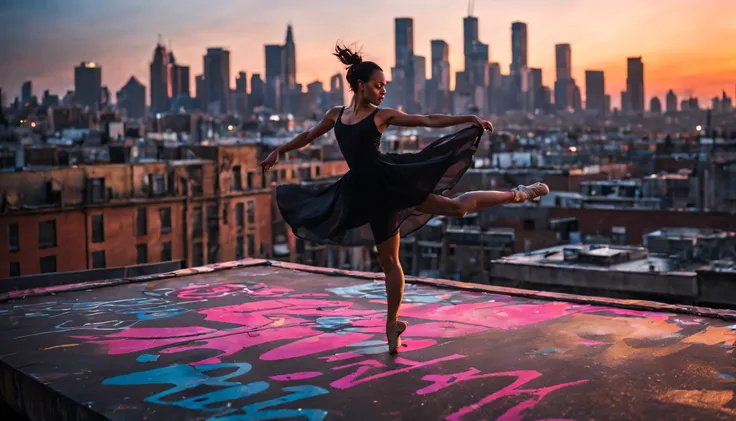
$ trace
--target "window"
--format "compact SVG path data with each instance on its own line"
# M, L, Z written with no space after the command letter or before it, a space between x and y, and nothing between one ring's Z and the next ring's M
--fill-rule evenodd
M92 243L100 243L104 242L104 220L103 215L93 215L91 220L92 228Z
M207 263L210 264L219 262L219 245L216 240L208 239L208 252Z
M236 206L236 224L241 230L244 226L244 221L245 217L244 204L242 203L237 203Z
M244 240L243 236L238 236L236 239L236 254L235 259L238 260L244 259L245 255L245 253L244 246L245 248Z
M161 229L162 234L171 232L172 227L171 226L171 210L170 206L165 208L159 208L160 223Z
M254 235L252 234L248 234L247 236L248 256L250 257L254 257L255 255L255 248Z
M145 236L147 233L147 217L145 208L138 208L136 215L136 236Z
M40 221L39 224L39 236L38 240L39 244L39 248L44 249L49 248L53 248L57 246L56 229L56 220Z
M19 251L19 229L17 223L9 223L8 226L9 248L9 252L15 252Z
M103 250L101 251L96 251L92 253L92 268L95 269L106 268L106 258L105 251Z
M153 196L159 196L164 195L166 190L165 183L165 179L163 174L149 174L149 177Z
M246 181L248 190L253 188L253 181L254 173L252 172L248 172L247 175L247 181Z
M192 265L195 267L202 266L204 265L203 246L201 242L197 243L194 243L192 247Z
M321 173L321 168L318 166L316 166L315 169L315 175L316 177L320 177Z
M20 262L10 262L10 277L16 277L21 275L20 268Z
M251 224L255 222L255 214L254 201L250 199L247 203L248 209L248 223L252 223Z
M225 204L223 207L222 217L222 221L224 225L227 225L228 223L228 214L229 208L228 204Z
M56 256L46 256L40 258L40 273L49 273L56 272L57 269L56 264Z
M91 178L88 182L88 188L90 189L89 196L92 203L97 203L104 202L105 198L105 178Z
M197 238L202 237L203 233L202 216L202 207L197 207L193 209L192 216L192 237Z
M285 169L282 169L280 172L280 178L282 181L286 179L287 174Z
M136 246L137 264L146 264L148 261L148 253L147 244L137 244Z
M531 219L524 219L523 221L523 225L524 231L534 231L535 229L535 221Z
M219 222L217 206L216 205L212 205L207 207L207 224L208 234L213 233L217 233L219 230Z
M277 182L278 180L278 174L279 176L278 170L272 170L271 173L271 178L272 182Z
M237 191L243 190L242 189L242 177L241 166L237 165L233 167L232 172L232 190Z
M170 240L169 242L165 242L161 244L161 261L171 261L172 259L172 248Z

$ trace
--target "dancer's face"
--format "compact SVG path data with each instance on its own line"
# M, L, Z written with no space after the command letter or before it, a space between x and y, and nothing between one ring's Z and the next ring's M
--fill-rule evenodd
M366 82L360 82L361 96L367 101L375 105L379 105L383 102L386 92L386 79L384 74L382 71L376 70L371 74L371 79Z

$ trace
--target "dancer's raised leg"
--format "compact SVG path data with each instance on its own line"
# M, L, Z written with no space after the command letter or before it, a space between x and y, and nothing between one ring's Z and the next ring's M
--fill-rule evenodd
M518 203L530 200L539 200L540 197L549 193L549 188L544 183L536 183L529 186L519 186L507 192L495 191L473 191L462 194L454 198L450 198L438 195L431 195L422 203L416 208L420 212L446 216L461 217L471 212L476 212L490 207L512 203Z

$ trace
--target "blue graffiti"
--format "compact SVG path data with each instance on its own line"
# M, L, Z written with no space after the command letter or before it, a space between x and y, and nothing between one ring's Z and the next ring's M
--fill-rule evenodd
M323 421L329 412L321 409L268 409L279 405L293 402L312 397L323 395L329 393L326 389L311 385L286 387L282 389L290 394L269 400L248 405L240 408L243 413L231 414L224 417L213 417L207 421L261 421L279 419L298 419L302 418L308 421Z
M136 361L139 362L145 363L150 362L155 362L159 359L160 355L156 354L141 354L141 355L137 357Z
M131 386L146 385L174 385L169 389L145 398L145 402L161 405L175 406L187 409L220 413L209 420L218 421L265 420L291 418L303 418L309 421L322 421L328 412L320 409L270 409L282 404L289 403L316 396L327 394L327 390L311 385L287 387L282 389L290 394L269 400L254 403L238 408L232 408L231 401L255 395L269 388L268 382L258 381L246 384L232 380L249 372L253 367L247 363L219 363L194 366L178 364L166 367L122 375L104 380L103 385ZM222 389L179 400L171 400L166 398L178 397L201 386L214 387ZM207 373L216 370L229 370L226 374L216 377L210 377Z
M255 382L244 385L231 379L247 373L253 368L249 363L219 363L193 366L179 364L115 377L103 381L102 385L119 385L124 386L137 385L170 384L175 386L160 393L147 397L144 401L156 404L177 406L193 410L218 411L230 407L226 405L214 407L209 406L219 403L226 402L259 393L267 389L269 385L265 382ZM164 400L167 396L175 395L200 386L227 387L224 389L177 401ZM219 377L210 377L206 373L210 371L228 368L235 370Z

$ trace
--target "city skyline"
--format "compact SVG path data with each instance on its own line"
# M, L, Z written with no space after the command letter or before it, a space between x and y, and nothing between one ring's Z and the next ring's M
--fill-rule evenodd
M133 75L150 89L149 68L158 33L171 42L178 63L191 66L191 78L201 73L207 48L221 47L231 51L231 76L241 71L265 74L264 45L283 42L286 24L292 22L297 50L297 81L304 85L318 79L327 85L330 76L343 68L330 54L337 39L360 44L367 57L378 62L390 76L390 69L394 64L394 18L413 17L415 54L430 58L430 40L440 38L449 44L452 87L456 71L463 70L462 18L468 15L466 1L410 1L390 7L374 2L379 13L368 19L355 19L363 14L353 5L337 5L333 1L317 0L305 10L297 9L298 2L282 1L265 11L252 1L217 9L218 2L189 2L147 4L139 2L123 5L100 5L84 0L69 2L67 9L35 1L2 6L3 26L8 29L9 60L0 64L0 83L10 100L19 95L24 80L33 80L34 96L46 89L61 95L68 89L73 89L73 67L83 61L97 61L102 67L102 83L115 92ZM627 58L641 56L645 65L646 101L656 94L662 101L670 87L682 97L691 93L705 101L725 90L732 96L736 82L736 47L727 44L736 34L728 19L736 10L736 4L727 4L727 0L694 1L676 0L669 2L666 10L640 0L623 0L602 10L600 1L563 0L552 6L538 0L528 0L501 6L500 0L476 5L473 15L479 19L479 40L490 45L490 60L501 64L502 73L508 74L511 58L511 24L516 21L527 23L529 44L529 67L542 67L544 85L553 86L555 75L555 43L570 43L572 52L572 73L579 86L584 87L586 70L603 70L613 106L618 106L618 93L626 88ZM34 32L29 33L22 23L29 7L35 7ZM331 25L319 25L320 20L330 19ZM169 12L169 20L157 12Z

